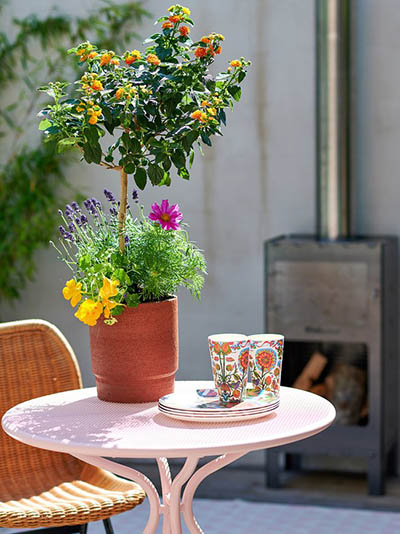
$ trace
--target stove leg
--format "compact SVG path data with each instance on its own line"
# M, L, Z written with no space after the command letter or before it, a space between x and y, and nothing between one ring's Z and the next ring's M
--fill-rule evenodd
M280 480L280 452L275 450L271 450L267 449L265 452L265 459L266 463L265 470L266 479L265 480L265 484L267 488L272 488L276 489L281 487Z
M385 492L385 469L384 454L378 454L374 453L369 456L368 462L368 493L371 495L383 495Z

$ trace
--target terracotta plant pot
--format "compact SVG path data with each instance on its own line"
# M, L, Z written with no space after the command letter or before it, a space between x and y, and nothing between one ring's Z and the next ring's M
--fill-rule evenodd
M93 373L96 377L98 398L105 401L127 403L151 402L156 401L162 396L173 392L175 374L178 368L178 308L177 297L158 302L144 303L135 308L126 308L122 314L117 317L118 322L110 326L99 320L96 325L90 328L90 343Z

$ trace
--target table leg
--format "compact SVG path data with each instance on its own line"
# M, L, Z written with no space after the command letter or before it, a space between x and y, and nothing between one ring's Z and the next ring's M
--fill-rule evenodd
M160 474L163 501L161 505L159 494L153 484L145 475L134 469L101 457L74 455L85 462L110 471L140 484L148 496L150 507L150 516L142 534L155 534L162 513L164 517L163 524L163 534L182 534L181 511L186 524L191 534L204 534L193 514L193 497L198 486L206 477L241 457L244 453L228 454L215 458L200 468L195 473L199 457L188 457L177 476L172 480L168 461L165 457L156 458ZM187 481L186 487L181 498L182 488Z
M149 500L150 509L150 513L148 521L143 531L143 534L155 534L157 529L162 511L158 493L153 483L145 475L134 469L104 458L97 456L75 455L74 456L87 463L107 470L115 474L119 475L139 484L145 492ZM167 530L165 534L170 534Z
M187 484L183 494L181 507L185 522L191 534L204 534L203 531L195 519L193 512L193 498L196 490L200 484L206 477L241 457L247 453L238 453L234 454L226 454L212 460L200 468L191 478Z

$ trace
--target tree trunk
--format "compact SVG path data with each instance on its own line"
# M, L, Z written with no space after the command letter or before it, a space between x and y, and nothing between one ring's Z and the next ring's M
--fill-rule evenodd
M126 217L127 195L127 175L123 168L121 168L120 173L121 178L120 183L120 203L118 217L119 244L121 254L125 251L125 223Z

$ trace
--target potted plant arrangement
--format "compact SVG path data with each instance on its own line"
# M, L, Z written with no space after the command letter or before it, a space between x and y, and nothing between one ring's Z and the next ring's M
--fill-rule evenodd
M226 70L214 77L209 74L209 66L220 53L224 36L213 33L194 42L189 36L193 22L188 8L173 4L166 15L157 20L162 29L144 41L148 46L144 52L133 50L120 55L110 50L100 50L88 41L70 50L85 67L85 71L76 83L75 94L65 94L67 84L57 81L40 88L55 100L42 110L40 128L48 139L57 141L59 150L79 149L84 160L118 172L120 177L120 200L116 200L112 192L105 189L108 210L95 198L85 200L84 209L74 202L63 211L59 254L74 274L63 290L64 297L77 309L75 316L90 327L91 353L99 399L118 402L140 402L153 401L172 391L178 363L177 288L185 286L199 299L206 267L202 252L189 240L179 207L165 200L154 204L147 218L134 190L128 206L128 175L141 191L149 182L154 186L169 186L174 167L181 178L188 179L194 156L194 146L211 145L211 136L222 135L220 128L227 123L225 111L241 98L240 86L250 63L243 58L232 60ZM109 136L112 142L105 148Z

